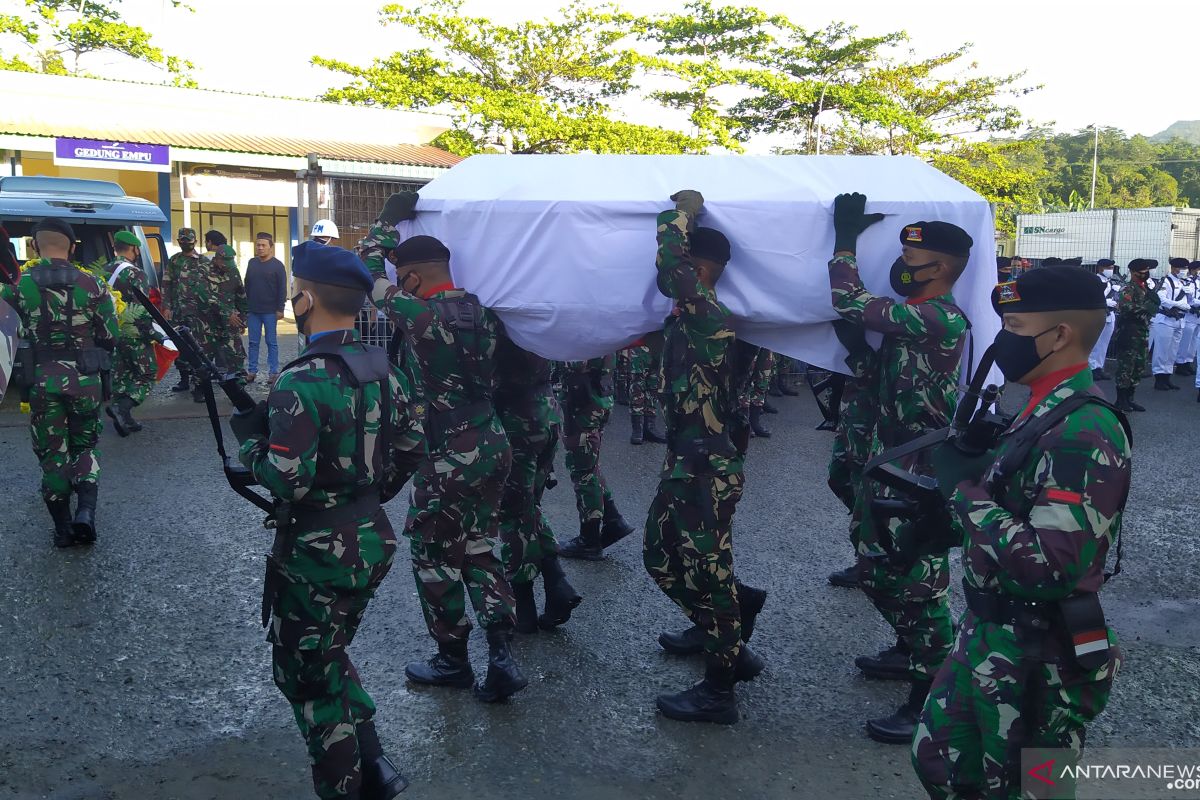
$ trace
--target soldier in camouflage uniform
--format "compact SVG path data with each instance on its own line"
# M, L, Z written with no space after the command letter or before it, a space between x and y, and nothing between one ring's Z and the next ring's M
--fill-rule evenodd
M661 444L667 442L656 422L656 398L659 393L659 373L661 366L660 354L642 340L629 349L629 402L631 426L631 444L639 445L646 441Z
M689 690L656 698L659 711L672 719L730 724L739 719L734 681L753 679L764 664L746 647L745 612L739 605L739 589L734 576L731 530L734 511L743 491L744 427L736 444L739 387L735 379L735 338L730 311L716 299L715 286L730 256L728 240L717 230L692 227L704 204L699 192L687 190L675 194L676 208L657 215L657 284L660 291L676 302L674 313L666 319L662 370L668 446L658 488L648 514L643 545L643 564L660 589L686 614L702 637L706 663L705 678Z
M231 245L221 245L211 255L210 281L213 307L212 312L213 323L210 329L210 346L217 362L225 373L241 373L245 366L245 355L240 336L245 329L248 312L248 300L236 261L236 253Z
M1157 293L1148 287L1150 271L1158 265L1155 259L1133 259L1129 265L1131 279L1123 288L1118 302L1116 326L1114 337L1116 367L1117 407L1123 411L1145 411L1145 407L1134 401L1135 393L1149 362L1149 332L1151 321L1159 311L1160 301Z
M853 542L859 521L853 515L857 507L857 497L861 489L862 471L870 456L877 414L876 407L877 399L867 378L877 372L875 352L868 347L863 336L861 346L855 346L845 360L852 374L846 377L839 402L838 421L828 471L827 484L852 515L850 533ZM832 585L847 588L858 588L858 567L856 562L847 568L831 574L828 579ZM841 329L844 321L833 323Z
M177 242L182 250L170 258L165 266L161 284L164 312L164 316L176 326L185 326L191 329L202 322L195 315L195 302L193 286L201 279L206 269L206 258L196 250L197 235L194 229L182 226L177 232ZM185 359L177 359L175 364L180 376L180 382L171 389L175 392L183 392L192 388L190 369ZM197 342L201 338L197 331Z
M114 235L114 247L116 258L105 267L110 289L121 294L126 306L120 326L120 336L114 354L112 401L105 409L119 435L123 437L141 430L142 426L132 415L131 410L143 402L156 381L157 365L153 343L163 341L163 336L154 330L153 322L138 302L130 287L135 287L148 296L149 289L144 273L134 262L139 256L140 242L132 232L120 231Z
M630 375L632 352L639 345L635 344L617 351L615 355L614 384L614 400L616 404L627 406L630 404Z
M1115 634L1105 623L1098 593L1106 579L1105 558L1119 536L1131 477L1131 440L1126 419L1103 399L1088 369L1088 356L1105 324L1104 289L1089 272L1076 267L1058 266L1032 270L996 291L992 299L1005 322L992 351L1006 379L1031 387L1031 399L1000 439L999 446L979 461L969 461L947 447L934 456L939 485L948 491L950 516L964 541L962 558L967 602L950 657L940 669L922 712L912 747L913 765L931 798L1015 798L1029 796L1021 790L1022 748L1032 748L1030 765L1053 758L1054 797L1075 796L1058 774L1082 752L1085 725L1105 709L1121 657ZM1059 752L1041 756L1039 748L1066 748L1075 758Z
M55 526L54 545L61 547L94 542L99 465L97 444L101 430L100 408L103 398L103 376L118 334L114 303L106 285L70 264L75 239L73 231L67 222L50 218L35 224L32 237L41 260L22 273L16 285L0 284L0 298L17 312L26 341L32 347L28 385L33 449L43 472L40 490ZM77 497L76 512L72 520L71 493Z
M943 222L917 222L900 230L901 255L891 267L892 289L908 299L903 303L868 293L860 279L855 256L857 235L884 215L866 214L863 194L838 195L834 204L835 254L829 265L833 308L845 321L883 334L874 375L868 376L878 412L870 454L903 444L925 433L949 425L957 403L959 374L968 323L950 291L968 261L971 238L959 227ZM871 497L891 497L886 488L866 480L856 499L857 536L852 537L858 556L860 586L895 631L908 658L908 674L913 684L907 701L893 716L866 722L869 736L884 743L908 743L932 678L950 650L952 627L948 602L948 553L919 554L898 551L896 544L920 536L916 520L876 519L870 511ZM894 650L858 658L855 663L868 674L887 673ZM930 467L919 452L899 462L902 469L929 474Z
M487 677L475 686L475 695L484 702L497 702L528 685L508 647L515 624L512 589L493 550L498 531L498 509L511 463L511 449L492 402L496 386L496 350L501 326L493 311L482 307L475 296L453 285L449 267L450 251L434 237L414 236L401 243L393 227L374 225L360 246L375 283L371 299L403 332L423 382L428 456L417 473L406 529L411 545L414 577L430 634L438 643L438 653L427 661L407 664L406 674L414 683L465 688L474 680L466 650L471 625L465 613L467 595L490 645ZM393 285L386 276L384 257L395 263L398 285ZM415 217L417 194L409 193L405 214Z
M599 464L603 429L609 418L613 404L612 391L612 374L615 357L611 355L583 361L566 362L561 365L559 373L561 389L560 406L562 410L565 456L566 465L574 487L580 522L580 534L560 546L560 555L569 558L597 561L603 559L603 550L634 532L620 513L601 472Z
M240 459L276 500L277 535L269 562L264 607L268 609L274 681L291 705L310 755L314 788L318 797L381 800L397 796L408 783L382 751L374 723L375 707L347 653L368 605L391 566L398 543L380 501L394 495L413 473L425 454L420 422L406 377L388 363L384 350L363 346L353 323L374 281L357 257L348 251L306 241L292 251L297 294L292 301L299 329L310 337L305 351L282 371L267 400L250 414L233 416L231 426L242 442Z
M766 407L766 398L774 372L774 354L766 348L760 348L751 370L750 378L739 398L739 403L749 422L751 434L756 437L770 438L771 434L763 420Z
M521 348L503 333L497 342L496 357L498 384L493 401L512 449L512 464L507 477L499 511L499 526L502 560L515 597L516 629L518 633L535 633L539 627L549 630L568 621L572 610L583 600L567 580L558 558L558 546L552 529L541 508L541 500L553 468L558 439L555 408L551 392L551 362ZM539 618L534 597L534 581L540 573L543 577L546 598L545 611Z

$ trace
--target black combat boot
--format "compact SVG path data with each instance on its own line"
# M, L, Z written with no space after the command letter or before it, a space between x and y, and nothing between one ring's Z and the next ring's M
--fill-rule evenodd
M483 681L475 685L474 692L477 699L489 703L499 702L528 686L528 681L521 672L511 653L509 642L512 634L510 626L503 623L496 623L487 629L486 636L489 647L489 657L487 673Z
M880 680L909 680L909 651L903 640L897 639L896 643L873 656L860 656L855 659L855 665L868 677Z
M411 661L405 668L405 675L412 682L424 685L458 688L469 688L475 679L467 655L467 646L464 642L447 645L439 644L438 653L426 661Z
M538 616L533 585L530 581L523 583L513 583L512 588L515 600L515 632L522 634L535 634L538 629Z
M750 409L749 422L751 431L753 436L761 438L770 438L771 432L766 427L762 419L763 411L762 407L752 406Z
M762 408L766 414L778 414L779 410L773 405L768 401L764 400Z
M1134 412L1145 412L1146 408L1136 402L1135 397L1136 391L1136 387L1133 387L1128 390L1128 402Z
M656 413L652 410L644 416L644 439L649 442L657 444L665 444L667 441L665 434L657 425Z
M858 568L856 564L852 565L842 570L831 573L828 577L828 582L833 586L845 588L858 588L859 584L858 573Z
M602 520L591 520L582 524L580 534L558 547L560 557L593 561L604 560L603 549L600 536Z
M866 725L868 736L878 742L890 744L910 744L915 733L919 718L932 684L931 679L912 682L909 697L892 716L867 721Z
M757 617L763 609L767 596L767 591L746 585L736 580L740 614L741 636L742 642L748 642L752 636L755 628Z
M765 661L744 642L735 663L735 682L748 682L757 677L765 668Z
M683 721L704 721L722 724L735 724L739 717L735 688L735 670L731 667L722 668L710 662L706 668L705 677L701 682L680 693L659 695L656 702L659 711L668 718Z
M618 510L613 499L610 497L605 500L604 507L604 514L602 522L601 543L602 548L607 548L626 537L634 533L635 529L627 523Z
M634 445L641 445L644 441L644 435L645 429L643 416L638 414L630 414L631 428L630 444Z
M1166 391L1172 388L1167 375L1165 374L1154 374L1155 382L1154 389L1158 391Z
M698 654L703 652L706 635L698 626L694 625L678 633L662 632L658 638L658 641L663 650L673 655L685 656Z
M359 746L362 778L360 792L360 800L391 800L403 792L409 785L408 781L399 771L391 760L383 753L373 721L356 724L356 736Z
M46 505L54 524L53 545L59 548L68 548L73 546L77 543L75 538L71 520L71 509L70 498L54 500L45 499Z
M583 599L568 581L557 555L548 555L541 560L541 571L543 578L545 594L544 612L537 620L538 625L545 630L551 630L559 625L565 624L570 618L572 611L581 603Z
M1132 412L1133 408L1130 402L1130 390L1118 388L1116 394L1116 407L1123 412Z
M175 386L171 387L171 391L176 393L188 391L191 389L190 380L190 374L181 370L179 372L180 380Z
M106 407L106 414L113 420L114 428L122 438L141 429L141 425L132 417L131 411L134 406L132 399L122 394Z
M72 525L74 537L77 543L84 544L91 544L96 540L95 515L98 488L96 483L84 483L75 488L77 498L76 511Z

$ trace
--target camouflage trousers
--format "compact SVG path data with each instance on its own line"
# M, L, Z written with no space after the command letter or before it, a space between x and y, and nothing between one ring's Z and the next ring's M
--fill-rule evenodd
M558 549L553 531L540 505L553 464L558 441L557 430L546 420L540 431L527 430L521 421L509 421L509 415L503 415L506 430L512 449L512 465L505 484L499 510L499 531L501 543L501 557L509 584L531 583L540 573L540 562L544 557L557 555Z
M139 340L121 340L114 352L114 364L112 384L112 397L128 396L137 406L142 403L156 382L157 364L153 347L150 343Z
M268 639L273 645L272 660L274 682L291 705L295 721L307 745L315 791L320 798L338 798L357 793L362 779L356 725L372 720L376 705L363 686L347 652L369 602L390 569L396 547L393 529L382 509L374 517L358 524L359 541L365 550L368 537L375 539L370 548L384 554L384 560L365 569L347 571L333 578L326 573L318 580L310 579L302 556L293 557L284 567L282 584L273 604Z
M102 390L98 376L76 376L69 379L53 377L30 388L30 426L33 450L42 470L41 491L44 499L51 501L71 499L72 488L88 483L97 484L100 474L98 441L102 428L100 413Z
M514 623L514 598L499 558L494 551L498 530L498 509L511 463L511 450L497 422L492 430L469 429L453 437L446 446L425 459L414 478L412 500L405 531L410 540L413 572L424 617L430 634L440 645L466 644L471 626L465 610L468 597L479 625L485 629L497 623Z
M988 674L952 657L939 670L919 720L912 747L912 763L930 798L961 800L1034 797L1021 792L1021 748L1062 748L1073 752L1076 760L1083 750L1086 725L1106 707L1117 665L1102 680L1066 685L1051 679L1055 666L1038 664L1033 680L1021 681L1010 675ZM1064 788L1060 783L1054 796L1075 796L1057 793Z
M847 378L840 402L838 422L828 470L828 485L834 493L846 506L848 510L854 511L856 497L860 489L862 470L870 456L875 421L869 396L854 378Z
M616 352L615 356L613 376L615 394L616 398L628 398L630 387L630 367L633 348L626 348Z
M909 671L912 679L931 680L948 656L953 642L953 626L948 600L949 574L949 555L923 556L906 569L895 565L885 557L868 557L859 552L858 575L861 588L907 648L909 655Z
M1140 382L1150 362L1149 343L1149 331L1147 326L1134 327L1129 324L1118 324L1115 336L1115 353L1116 367L1115 382L1117 387L1121 389L1135 388Z
M581 524L602 519L605 505L612 497L599 467L602 429L578 429L568 426L564 433L565 462L575 490L577 508Z
M658 392L658 365L649 348L643 345L630 349L629 390L630 415L649 416L656 414L655 396Z
M744 390L739 397L739 406L744 411L748 411L751 407L760 408L764 407L769 387L775 371L775 353L764 348L760 348L755 358L750 377L745 386Z
M647 517L643 546L643 564L660 589L705 633L705 651L708 659L720 667L732 669L742 646L739 603L735 583L731 533L734 511L742 493L744 477L739 473L734 475L661 480Z

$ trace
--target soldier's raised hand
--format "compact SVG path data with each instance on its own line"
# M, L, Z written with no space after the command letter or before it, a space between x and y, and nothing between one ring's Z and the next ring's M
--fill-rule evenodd
M834 251L855 253L858 236L868 227L883 219L885 215L881 213L865 214L866 196L860 193L837 194L834 201L833 208L835 239Z
M699 191L688 189L683 189L671 195L670 199L675 202L677 210L685 213L692 217L698 216L703 209L704 199L702 195Z

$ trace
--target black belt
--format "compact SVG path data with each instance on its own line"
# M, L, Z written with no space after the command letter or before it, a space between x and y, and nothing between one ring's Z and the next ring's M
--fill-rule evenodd
M80 353L78 349L60 349L34 346L33 360L35 364L40 365L46 363L62 361L78 361Z
M435 432L440 435L444 435L447 431L460 425L477 416L491 415L494 410L492 400L484 399L471 402L464 406L443 411L431 411L426 415L430 427L425 433Z
M704 437L687 439L683 438L674 438L671 443L671 452L678 456L686 458L706 458L711 455L732 458L738 455L738 450L734 445L728 432Z
M380 497L377 491L355 497L346 505L322 509L310 509L302 507L293 507L291 524L288 529L289 533L293 534L335 527L342 524L357 521L373 515L381 506Z
M1054 604L1042 601L1034 601L1024 600L1007 594L979 589L968 584L964 577L963 583L968 609L980 620L994 624L1027 627L1043 630L1049 629L1053 618Z

